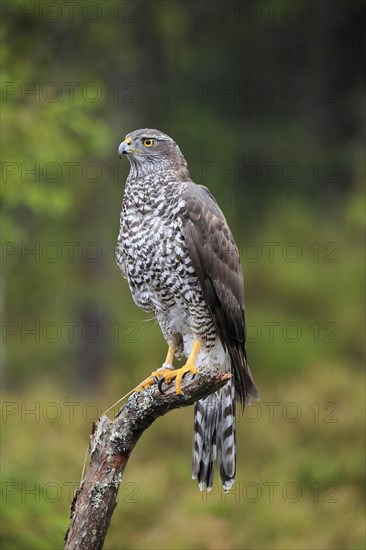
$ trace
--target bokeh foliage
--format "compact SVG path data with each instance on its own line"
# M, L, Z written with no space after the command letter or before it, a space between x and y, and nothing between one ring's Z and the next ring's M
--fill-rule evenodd
M105 409L161 363L166 349L157 324L135 307L113 258L124 182L128 172L127 160L118 161L116 150L125 133L140 127L156 127L174 137L185 154L194 180L211 188L230 223L241 253L246 281L246 301L250 363L265 403L279 403L273 422L263 404L258 422L239 421L238 496L218 493L204 499L189 479L192 411L179 411L156 423L140 442L126 475L106 548L362 548L362 492L363 471L360 438L364 405L361 364L363 357L363 183L364 179L362 50L364 3L358 2L277 1L269 8L267 2L207 2L159 1L77 2L71 12L63 4L58 13L48 2L20 1L2 3L2 240L4 421L3 426L4 548L60 548L68 519L69 483L77 482L91 425L83 413L85 404L97 402L90 415ZM304 494L294 503L281 497L284 485L297 482ZM298 423L283 419L282 409L294 401L303 413ZM242 495L247 483L258 483L264 494L256 503ZM268 481L281 484L273 503L265 492ZM336 404L338 422L327 422L328 404ZM335 502L325 500L333 482L337 488ZM49 403L62 415L50 422ZM24 493L34 485L40 498ZM69 402L75 402L75 417L70 418ZM319 503L314 492L320 486ZM25 413L35 406L35 415Z

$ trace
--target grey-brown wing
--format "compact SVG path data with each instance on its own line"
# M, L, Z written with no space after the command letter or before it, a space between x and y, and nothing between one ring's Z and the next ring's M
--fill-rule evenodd
M204 187L193 183L189 183L183 197L187 206L185 214L181 216L184 236L187 248L202 289L204 298L223 346L227 349L230 355L236 390L242 404L250 402L252 398L258 398L259 394L253 380L246 359L245 336L244 301L243 278L238 250L230 230L223 214L208 189Z

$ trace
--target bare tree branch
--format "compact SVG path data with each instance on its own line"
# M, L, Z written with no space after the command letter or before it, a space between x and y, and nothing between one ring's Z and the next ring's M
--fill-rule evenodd
M65 537L65 550L98 550L102 549L107 532L116 503L119 486L127 463L133 449L141 435L157 418L177 408L188 406L221 388L232 375L207 368L200 368L195 378L185 375L181 385L184 395L176 395L175 384L171 384L163 395L155 385L140 393L134 393L116 415L113 421L104 415L99 418L90 437L90 462L80 488L76 492L71 507L71 522Z

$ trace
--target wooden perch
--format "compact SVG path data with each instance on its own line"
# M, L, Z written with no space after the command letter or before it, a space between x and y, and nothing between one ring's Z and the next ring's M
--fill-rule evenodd
M221 388L232 375L207 368L200 368L195 378L185 375L181 385L184 395L176 395L174 382L163 387L165 394L161 393L155 384L140 393L134 393L116 415L113 421L103 414L94 426L90 439L90 462L81 485L75 493L71 508L71 522L65 537L65 550L98 550L102 549L107 532L116 503L119 486L127 463L133 449L141 435L157 418L177 408L188 406Z

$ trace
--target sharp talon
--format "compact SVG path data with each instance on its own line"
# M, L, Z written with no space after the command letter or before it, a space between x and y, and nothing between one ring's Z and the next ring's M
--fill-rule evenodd
M165 377L162 377L157 383L159 391L163 394L166 393L162 390L162 386L165 381Z
M169 351L166 362L159 368L151 373L151 375L134 389L135 392L139 392L149 387L154 384L156 384L160 393L164 395L163 384L168 385L171 381L175 380L175 386L176 394L183 394L181 386L185 374L190 373L193 380L197 372L197 369L195 365L197 359L198 351L200 346L200 342L195 342L193 349L185 365L179 369L174 369L174 367L171 363L173 359L171 347Z

